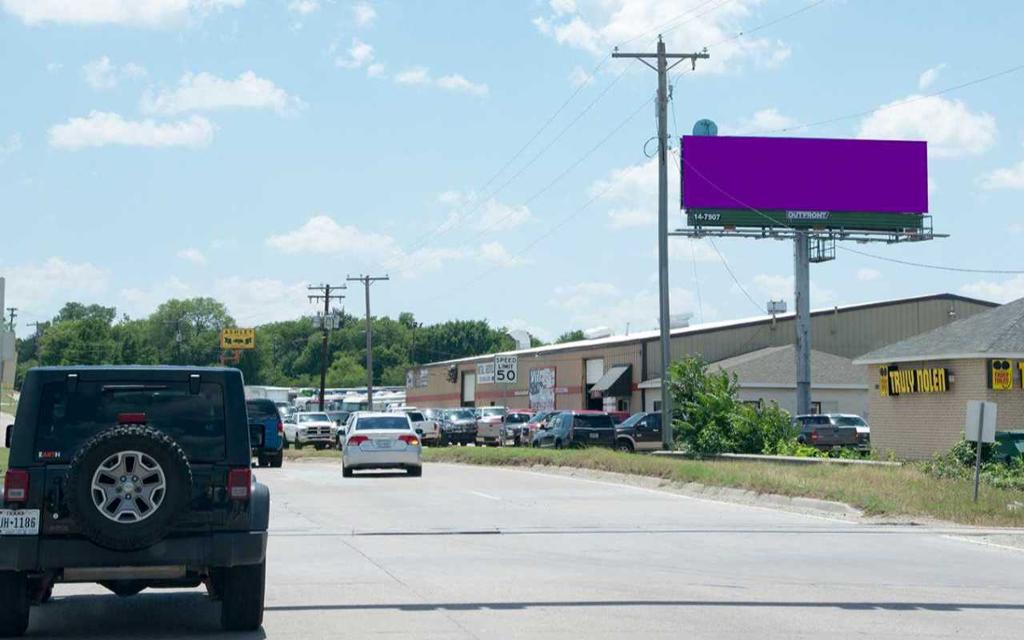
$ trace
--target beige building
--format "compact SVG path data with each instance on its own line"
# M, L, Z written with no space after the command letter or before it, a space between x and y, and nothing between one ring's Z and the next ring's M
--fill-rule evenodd
M967 401L984 400L998 403L997 430L1024 429L1024 298L871 352L855 360L855 365L867 365L873 448L883 452L891 451L901 458L920 459L950 449L962 436L965 426Z
M656 383L660 368L657 330L639 333L431 363L412 369L407 376L407 404L423 407L444 407L501 405L518 408L601 409L631 412L660 407L660 392ZM851 359L886 345L977 314L997 306L992 303L951 294L932 295L812 311L812 348L820 353ZM794 342L793 313L732 321L708 323L672 330L671 351L674 359L696 354L713 363L773 347L790 347ZM783 400L789 393L795 394L792 351L787 355L781 352L768 352L779 366L764 368L775 379L757 381L770 386L764 395ZM515 356L514 373L510 381L507 368L496 372L497 356ZM826 410L825 403L841 403L832 391L826 396L811 398ZM812 362L812 384L819 379ZM856 384L864 392L862 379Z

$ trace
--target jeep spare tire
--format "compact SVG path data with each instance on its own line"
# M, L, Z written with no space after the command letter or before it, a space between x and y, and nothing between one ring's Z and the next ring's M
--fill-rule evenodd
M151 546L164 538L191 501L192 477L190 465L184 452L176 442L161 432L143 425L127 425L113 428L96 435L82 446L71 461L68 476L68 509L84 535L100 546L114 550L135 550Z

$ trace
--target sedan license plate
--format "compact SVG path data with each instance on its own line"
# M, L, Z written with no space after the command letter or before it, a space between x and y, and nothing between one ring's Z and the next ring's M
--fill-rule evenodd
M39 533L40 513L39 509L28 509L22 510L0 509L0 535L36 535Z
M387 439L378 439L373 441L377 448L391 448L392 444L392 441Z

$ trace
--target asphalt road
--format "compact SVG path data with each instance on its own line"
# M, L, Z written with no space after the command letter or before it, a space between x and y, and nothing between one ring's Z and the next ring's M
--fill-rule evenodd
M611 638L1018 638L1024 628L1024 552L968 542L933 529L853 525L824 518L698 499L623 485L506 469L427 465L422 479L383 475L343 479L336 463L293 463L280 470L259 470L258 477L272 487L273 504L265 630L250 637L284 638ZM148 593L122 600L95 586L58 586L52 603L33 610L30 634L40 636L127 638L204 636L217 632L218 609L198 590Z

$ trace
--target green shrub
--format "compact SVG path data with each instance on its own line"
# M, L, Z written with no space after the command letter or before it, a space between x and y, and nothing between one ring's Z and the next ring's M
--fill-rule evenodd
M976 443L962 439L947 452L937 454L920 465L922 471L933 477L960 480L973 480L977 451ZM993 460L997 447L993 444L983 444L982 449L982 460L981 479L985 484L999 488L1024 490L1024 455L1006 462Z

